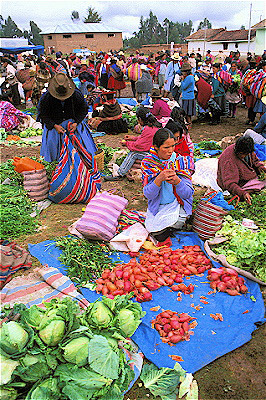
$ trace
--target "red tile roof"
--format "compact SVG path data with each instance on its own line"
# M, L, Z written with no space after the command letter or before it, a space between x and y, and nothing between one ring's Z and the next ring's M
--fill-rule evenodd
M219 33L225 30L224 28L219 28L217 29L201 29L195 32L186 38L186 40L204 40L205 37L208 41Z
M219 33L214 37L210 40L207 41L217 41L221 42L232 41L241 41L239 40L247 41L248 39L248 30L247 30L241 29L243 30L236 30L228 31L226 30ZM255 30L251 30L251 34L250 36L251 38L255 37L256 33L256 31Z
M255 29L266 28L266 19L263 20L256 24L252 26L252 29Z

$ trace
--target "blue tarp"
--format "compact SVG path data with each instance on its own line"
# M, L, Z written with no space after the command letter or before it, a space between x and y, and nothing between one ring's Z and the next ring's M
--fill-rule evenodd
M28 51L32 51L32 50L37 52L37 54L43 54L44 52L44 46L40 45L27 45L29 46L17 47L13 47L15 48L10 47L6 47L0 48L0 51L4 53L13 54L19 54Z
M254 149L256 154L260 161L265 161L266 159L266 145L260 144L254 144Z
M146 314L137 330L132 337L147 358L159 367L173 367L176 362L168 356L177 355L183 357L182 367L188 372L194 373L217 358L239 347L251 339L251 334L256 328L255 324L264 322L264 304L259 285L251 280L245 280L248 288L248 294L233 297L225 293L207 294L211 290L205 273L203 277L193 276L184 280L185 284L191 283L196 286L193 296L182 294L182 301L177 301L177 292L171 292L167 286L152 292L153 300L145 303L141 303L142 307ZM193 317L195 317L198 324L194 330L194 334L189 341L181 342L174 346L162 343L157 331L151 328L151 322L161 310L156 312L149 309L159 305L164 309L170 309L179 313L186 312ZM66 268L58 261L61 251L55 245L55 241L47 241L37 244L29 244L29 252L42 263L58 268L62 273L66 274ZM195 233L181 232L173 240L172 249L180 248L184 245L200 245L203 250L203 243ZM97 293L86 288L82 288L81 291L85 298L91 302L100 297ZM117 252L111 258L116 261L128 262L130 258L127 254ZM219 313L223 315L224 321L217 321L209 317L211 313ZM209 304L202 304L200 296L205 296ZM190 304L203 306L197 312ZM221 267L217 262L213 262L214 267Z
M207 154L211 156L212 156L222 153L222 150L217 149L213 150L208 150L200 149L197 143L194 143L194 148L199 150L201 154Z

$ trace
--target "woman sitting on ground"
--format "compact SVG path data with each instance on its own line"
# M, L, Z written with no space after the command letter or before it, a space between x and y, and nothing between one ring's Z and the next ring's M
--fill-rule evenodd
M105 176L103 180L110 181L120 180L125 177L127 173L134 164L136 160L142 160L146 156L147 156L153 142L153 137L155 133L161 125L151 113L149 109L141 106L136 110L136 115L138 119L138 124L143 128L140 136L126 135L124 137L125 140L121 141L122 146L126 147L130 150L117 172L118 176Z
M183 136L183 128L180 123L173 121L171 118L165 126L165 128L169 129L174 135L176 140L175 148L174 150L176 154L184 157L185 164L187 169L190 171L191 175L195 172L194 157L195 156L191 156L190 150L184 137Z
M100 111L94 110L93 114L93 118L89 119L89 125L93 128L100 132L104 132L108 134L112 134L127 133L128 129L127 123L122 117L122 113L121 108L114 96L116 92L114 91L104 91L101 95L101 100L100 104L103 105L103 109Z
M170 118L171 112L171 110L169 106L166 101L162 99L162 96L159 89L155 88L153 88L150 96L152 100L153 106L151 110L151 112L159 122L160 122L164 125L167 123Z
M176 142L173 133L169 130L165 128L160 128L155 134L153 140L153 146L150 150L150 154L142 160L141 167L143 175L143 189L144 195L148 200L148 206L145 223L145 227L151 235L160 244L172 245L170 237L176 230L180 230L184 225L188 216L192 214L192 203L193 189L190 174L185 168L184 157L175 154L174 150Z
M254 142L252 138L243 136L238 138L235 144L233 144L226 148L220 156L218 160L217 183L222 190L228 190L231 194L239 196L241 200L245 201L251 206L251 198L250 193L261 190L265 187L266 182L258 180L258 176L262 171L266 172L266 167L258 159L254 151Z

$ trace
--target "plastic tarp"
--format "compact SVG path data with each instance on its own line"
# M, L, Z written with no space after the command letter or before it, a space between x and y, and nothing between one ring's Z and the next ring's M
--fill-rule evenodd
M183 358L181 365L188 372L193 373L223 355L239 347L250 340L252 332L256 329L256 324L264 323L264 304L259 285L252 281L245 279L249 292L245 295L231 296L225 293L208 293L211 291L206 271L204 276L192 276L188 279L183 279L186 286L190 283L196 286L193 295L182 295L182 301L177 301L177 293L170 291L168 287L162 287L152 292L153 300L141 304L146 314L132 338L144 354L146 358L159 367L168 367L173 368L175 362L170 356L175 354ZM194 333L188 341L179 342L175 347L162 343L157 331L151 327L151 322L162 309L170 309L179 313L186 312L191 316L195 317L198 325L193 329ZM66 273L66 268L57 260L61 252L55 245L53 241L47 241L37 244L29 244L29 252L43 264L56 267L63 273ZM180 232L173 240L173 249L188 245L200 245L203 251L203 243L196 233ZM86 288L82 288L81 292L86 299L92 302L101 297L97 293ZM127 254L117 252L111 258L120 262L128 262L130 258ZM212 319L209 314L222 313L223 321ZM157 306L161 307L160 311L151 311L150 309ZM219 263L213 261L213 267L221 267ZM203 308L198 311L193 307L199 305ZM203 304L201 295L206 298Z
M17 47L11 48L13 47L6 47L0 48L0 51L4 53L13 54L19 54L24 52L33 50L34 51L38 51L39 53L43 53L44 51L44 46L40 45L35 45L37 46L31 45L33 46L28 45L30 46Z

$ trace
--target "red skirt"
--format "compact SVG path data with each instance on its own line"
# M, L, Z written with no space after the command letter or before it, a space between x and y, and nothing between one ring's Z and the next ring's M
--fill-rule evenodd
M113 76L111 76L108 81L108 89L120 90L125 88L126 86L125 82L124 80L120 81L116 80Z

